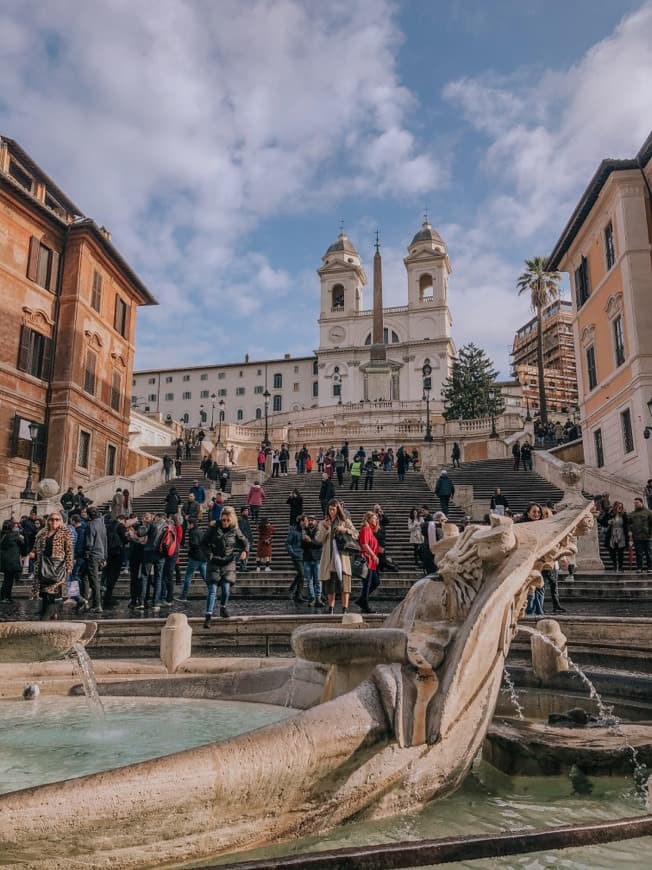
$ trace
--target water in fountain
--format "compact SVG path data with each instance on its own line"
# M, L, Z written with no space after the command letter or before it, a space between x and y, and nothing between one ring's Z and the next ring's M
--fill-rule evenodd
M519 629L530 635L539 637L559 654L565 658L569 666L580 678L588 690L590 699L595 702L598 712L598 725L606 728L623 741L623 746L631 755L633 766L633 777L636 789L645 797L646 766L640 761L637 749L630 743L622 729L622 721L613 713L613 706L605 705L599 693L592 682L584 672L571 658L566 650L562 650L549 636L545 635L537 629L530 626L519 625Z
M516 688L510 674L506 668L503 669L503 679L505 683L505 687L502 691L507 693L520 721L524 719L524 709L520 702Z
M97 683L93 667L92 662L84 646L81 642L75 642L72 647L73 660L76 661L90 710L95 717L102 718L106 715L98 690Z

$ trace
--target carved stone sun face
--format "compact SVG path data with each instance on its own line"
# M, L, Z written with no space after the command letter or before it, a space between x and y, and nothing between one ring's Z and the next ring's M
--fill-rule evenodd
M331 328L329 332L329 336L330 340L336 343L340 343L344 340L346 333L344 327L337 325Z

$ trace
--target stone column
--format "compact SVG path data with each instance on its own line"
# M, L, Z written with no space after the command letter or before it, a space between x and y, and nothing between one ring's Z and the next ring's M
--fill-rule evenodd
M577 537L577 551L575 563L577 572L587 573L604 572L604 566L600 557L599 546L599 529L596 523L586 534Z
M182 663L191 656L192 631L185 614L175 613L168 616L166 623L161 632L160 658L169 673L174 673Z
M557 674L568 670L569 666L566 652L567 648L567 639L561 630L559 623L552 619L543 619L536 624L536 628L543 636L531 635L531 647L532 665L535 676L545 684L551 681ZM547 637L555 646L545 640Z

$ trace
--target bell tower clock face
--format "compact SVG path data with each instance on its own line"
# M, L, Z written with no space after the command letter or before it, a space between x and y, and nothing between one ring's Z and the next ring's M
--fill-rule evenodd
M332 342L336 344L341 344L345 337L346 333L344 327L337 325L331 328L329 332L329 337Z

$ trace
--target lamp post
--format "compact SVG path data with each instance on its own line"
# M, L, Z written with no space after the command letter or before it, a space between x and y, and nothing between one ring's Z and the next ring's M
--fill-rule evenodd
M37 496L32 489L32 474L35 455L35 451L36 439L38 435L40 426L37 423L31 422L28 427L31 440L30 455L25 489L20 493L20 497L25 500L34 500Z
M532 420L529 403L529 396L526 396L526 407L527 411L525 419L526 422L531 422Z
M212 392L211 397L211 430L215 429L214 428L214 416L216 400L216 394Z
M432 368L427 359L422 368L423 384L423 388L426 404L426 431L424 437L424 442L433 442L433 437L431 427L429 409L429 403L430 393L432 386L431 376Z
M220 447L222 444L222 424L224 420L225 414L225 403L224 399L220 399L219 403L219 413L218 444Z
M200 404L200 408L199 427L201 428L205 420L205 408L204 404Z
M645 426L644 433L644 438L649 439L652 434L652 427ZM647 405L650 416L652 416L652 399L647 401Z
M263 446L266 447L270 446L268 426L269 400L271 395L266 388L263 394L264 402L264 409L265 429L263 442Z
M496 392L493 388L488 390L488 397L490 405L491 420L492 426L490 436L493 439L498 438L498 436L495 425L495 407L494 403L496 396Z

